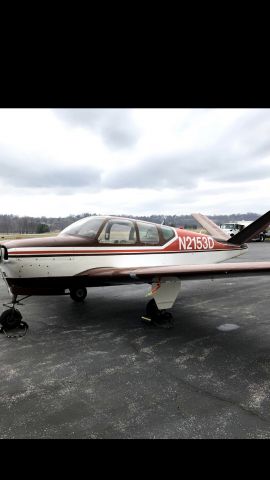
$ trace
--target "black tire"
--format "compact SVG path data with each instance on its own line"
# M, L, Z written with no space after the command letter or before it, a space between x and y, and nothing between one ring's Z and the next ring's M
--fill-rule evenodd
M70 296L73 301L78 302L83 302L85 299L87 295L87 289L84 287L77 287L79 288L74 288L70 289Z
M159 310L156 303L154 299L151 299L146 306L146 316L147 316L153 319L159 319L161 318L165 320L165 319L169 319L173 317L172 316L171 313L166 310Z
M264 242L265 240L265 236L266 235L262 234L260 236L260 242Z
M22 319L22 316L19 310L11 308L7 310L6 310L1 314L0 318L0 322L5 330L11 330L16 328L19 327Z
M165 310L162 310L161 313L161 315L160 315L163 320L166 321L170 321L172 318L172 314L169 312Z
M156 318L159 314L159 310L154 299L152 299L147 303L146 308L146 316L152 318L150 319Z
M146 307L146 317L150 318L151 320L150 324L157 326L155 327L166 328L172 328L173 324L173 320L172 315L171 313L165 310L159 310L154 299L153 299L148 302L148 303Z

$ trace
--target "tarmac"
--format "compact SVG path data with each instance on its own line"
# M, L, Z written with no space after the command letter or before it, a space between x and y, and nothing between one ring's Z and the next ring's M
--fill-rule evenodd
M29 326L28 334L21 338L9 338L0 334L0 438L90 438L94 439L177 438L270 438L270 301L269 276L254 277L183 282L181 292L172 310L174 317L174 328L166 329L146 325L141 320L148 299L148 285L97 288L89 289L87 298L83 304L74 303L68 296L50 297L31 297L23 302L24 306L18 307ZM263 243L252 242L247 253L235 261L262 261L270 259L270 240ZM8 303L9 297L5 284L0 281L0 303Z

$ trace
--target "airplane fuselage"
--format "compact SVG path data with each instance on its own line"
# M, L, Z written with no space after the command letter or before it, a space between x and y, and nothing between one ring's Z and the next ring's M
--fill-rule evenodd
M231 245L215 240L209 235L181 229L152 224L128 219L112 217L102 217L100 226L92 238L85 236L65 234L61 234L55 237L15 240L4 243L8 258L4 258L3 248L0 263L2 275L7 283L12 294L52 294L63 293L67 289L79 285L87 287L99 285L98 281L89 277L89 271L102 268L122 268L182 265L200 265L212 263L219 263L240 255L244 253L246 246ZM126 234L125 227L132 223L134 230L127 240L119 238L112 228L113 222L120 225L123 231L120 236ZM150 237L142 236L149 226ZM166 241L166 235L172 236ZM107 236L101 232L105 229ZM106 227L110 222L110 228ZM114 283L117 284L117 278Z

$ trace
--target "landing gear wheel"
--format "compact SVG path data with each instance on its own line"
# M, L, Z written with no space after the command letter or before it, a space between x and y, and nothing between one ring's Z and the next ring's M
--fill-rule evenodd
M154 325L163 328L172 328L173 324L173 320L172 315L171 313L165 310L159 310L154 299L153 299L148 302L148 303L146 307L146 317L142 317L142 320L146 322L150 325Z
M146 308L146 315L150 317L151 319L157 316L158 316L159 309L158 308L156 303L154 299L152 299L147 303Z
M3 328L8 331L16 328L20 326L22 318L21 314L18 309L13 308L8 309L10 310L6 310L1 314L0 319L0 324L1 322Z
M173 326L173 318L171 313L165 310L159 310L159 312L157 316L152 319L154 325L155 325L162 328L172 328Z
M78 288L74 288L70 289L70 297L76 302L83 302L85 299L87 295L87 290L85 287L82 287Z

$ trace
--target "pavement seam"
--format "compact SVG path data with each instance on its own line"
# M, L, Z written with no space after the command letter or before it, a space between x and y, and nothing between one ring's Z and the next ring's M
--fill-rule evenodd
M186 386L190 387L189 388L197 393L200 393L204 395L219 401L224 402L237 408L244 411L244 413L250 414L250 415L254 416L263 422L269 424L270 426L270 420L268 420L264 417L255 412L254 411L247 408L243 405L237 403L232 400L222 397L207 390L201 387L197 387L188 381L178 377L171 372L171 375L176 379Z

